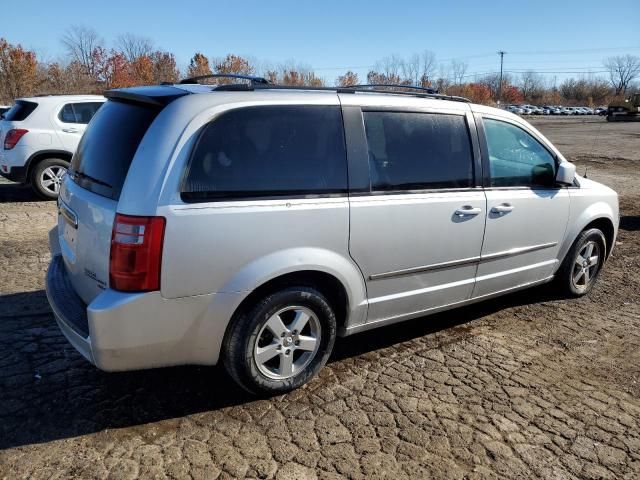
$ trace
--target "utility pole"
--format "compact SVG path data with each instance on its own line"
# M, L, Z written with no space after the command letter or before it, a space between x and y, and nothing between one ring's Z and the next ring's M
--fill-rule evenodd
M503 69L503 58L505 53L508 53L502 50L497 52L500 56L500 76L499 80L498 99L498 104L501 104L502 94L502 89Z

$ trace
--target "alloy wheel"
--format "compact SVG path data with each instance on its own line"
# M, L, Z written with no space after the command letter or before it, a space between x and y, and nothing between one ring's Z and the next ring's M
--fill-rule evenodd
M64 166L56 165L51 165L43 170L39 177L40 184L44 190L57 195L59 192L63 177L66 173L66 169Z
M314 358L320 345L321 335L321 324L316 314L308 308L300 306L288 306L271 315L260 330L255 343L253 355L256 366L260 372L271 379L280 380L291 378L304 370Z
M589 241L582 246L575 259L572 274L572 281L575 287L579 290L584 290L588 289L595 279L599 267L600 259L600 247L598 243L594 241Z

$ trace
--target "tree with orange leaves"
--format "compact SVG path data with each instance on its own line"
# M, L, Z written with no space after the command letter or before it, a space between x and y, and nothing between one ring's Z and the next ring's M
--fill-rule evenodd
M212 74L208 58L203 54L197 51L190 61L187 73L189 77L194 77Z
M255 69L247 59L233 54L228 54L227 56L215 62L214 69L216 74L227 74L248 75L252 75L255 73ZM220 83L229 83L226 81L222 81L221 79Z
M130 62L130 76L134 84L139 85L148 85L154 83L154 67L152 59L147 54L136 57L133 61Z
M23 49L21 45L11 45L5 38L0 38L0 101L5 102L10 101L17 97L31 94L35 92L37 79L37 62L35 52Z
M134 85L134 79L131 73L130 65L123 53L118 51L112 50L110 55L104 60L102 70L102 76L106 89L128 87Z
M174 55L171 53L163 51L156 51L149 54L153 64L153 83L171 82L174 83L178 81L180 75L176 65L176 61Z
M359 79L357 74L351 71L347 71L344 75L340 76L336 79L336 85L344 87L351 86L359 84Z

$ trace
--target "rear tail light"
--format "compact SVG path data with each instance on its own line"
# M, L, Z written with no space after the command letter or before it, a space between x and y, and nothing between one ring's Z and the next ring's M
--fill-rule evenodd
M13 149L18 142L29 130L23 129L12 129L7 132L4 141L4 149L9 150Z
M147 217L116 214L112 231L109 280L111 289L123 291L151 291L160 289L160 275L165 224L165 217Z

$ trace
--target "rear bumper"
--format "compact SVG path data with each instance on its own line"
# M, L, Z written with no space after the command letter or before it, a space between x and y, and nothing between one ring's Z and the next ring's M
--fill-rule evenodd
M12 167L0 165L0 175L9 180L15 182L22 183L26 183L27 179L27 167ZM5 172L6 169L9 172Z
M26 183L28 170L28 160L32 152L32 148L19 144L10 150L0 150L0 174L11 181L22 183Z
M95 363L93 359L86 306L74 291L65 270L61 255L54 255L47 271L46 282L46 294L58 326L69 342L91 363Z
M213 365L217 363L228 320L246 294L240 293L202 295L172 299L163 298L159 292L135 293L124 293L106 289L87 306L77 295L68 276L62 256L54 253L47 275L46 291L49 302L61 331L72 345L89 361L104 371L124 371L186 364Z

